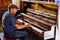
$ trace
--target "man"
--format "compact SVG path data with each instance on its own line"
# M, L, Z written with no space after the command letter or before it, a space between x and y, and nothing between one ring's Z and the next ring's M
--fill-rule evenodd
M28 40L28 33L24 31L22 31L23 28L26 28L32 25L30 24L26 25L22 25L18 24L14 16L16 14L18 7L16 5L12 4L10 6L9 4L8 10L9 8L9 13L7 18L6 19L5 23L4 24L5 28L4 26L4 32L6 36L19 38L23 38L23 40ZM16 29L20 29L21 31L17 31Z

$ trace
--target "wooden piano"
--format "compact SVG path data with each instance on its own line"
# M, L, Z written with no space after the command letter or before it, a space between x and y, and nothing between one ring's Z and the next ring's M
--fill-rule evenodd
M56 17L57 17L57 11L56 10L57 10L57 6L56 5L52 5L52 4L41 4L39 2L30 2L32 7L33 6L33 8L27 8L27 12L26 13L21 13L22 16L25 23L27 24L27 23L31 23L32 25L30 28L27 28L29 30L29 33L31 32L32 35L33 35L33 38L35 38L34 40L46 40L46 39L54 38L54 30L56 25ZM52 8L51 10L47 9L49 7ZM41 7L43 5L43 6L46 6L45 8ZM23 2L28 3L24 1ZM52 8L52 6L54 7ZM52 10L52 9L54 9ZM36 36L35 35L36 35ZM40 39L41 38L41 39Z

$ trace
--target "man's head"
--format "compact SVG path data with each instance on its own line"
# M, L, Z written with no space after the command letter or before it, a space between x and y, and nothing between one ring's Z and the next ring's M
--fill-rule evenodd
M8 6L9 12L11 14L15 15L17 11L18 7L14 4L12 4Z

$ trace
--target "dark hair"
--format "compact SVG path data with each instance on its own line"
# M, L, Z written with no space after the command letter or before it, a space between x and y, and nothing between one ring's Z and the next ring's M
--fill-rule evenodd
M16 4L12 4L8 6L8 9L14 8L18 9L18 6L14 5Z

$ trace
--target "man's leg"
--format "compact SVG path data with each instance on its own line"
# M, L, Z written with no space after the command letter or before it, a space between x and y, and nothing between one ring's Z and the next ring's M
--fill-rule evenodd
M26 36L23 37L23 40L28 40L28 33L26 31L25 34L22 34Z
M23 38L23 40L28 40L28 33L24 31L16 31L15 36L18 37Z

